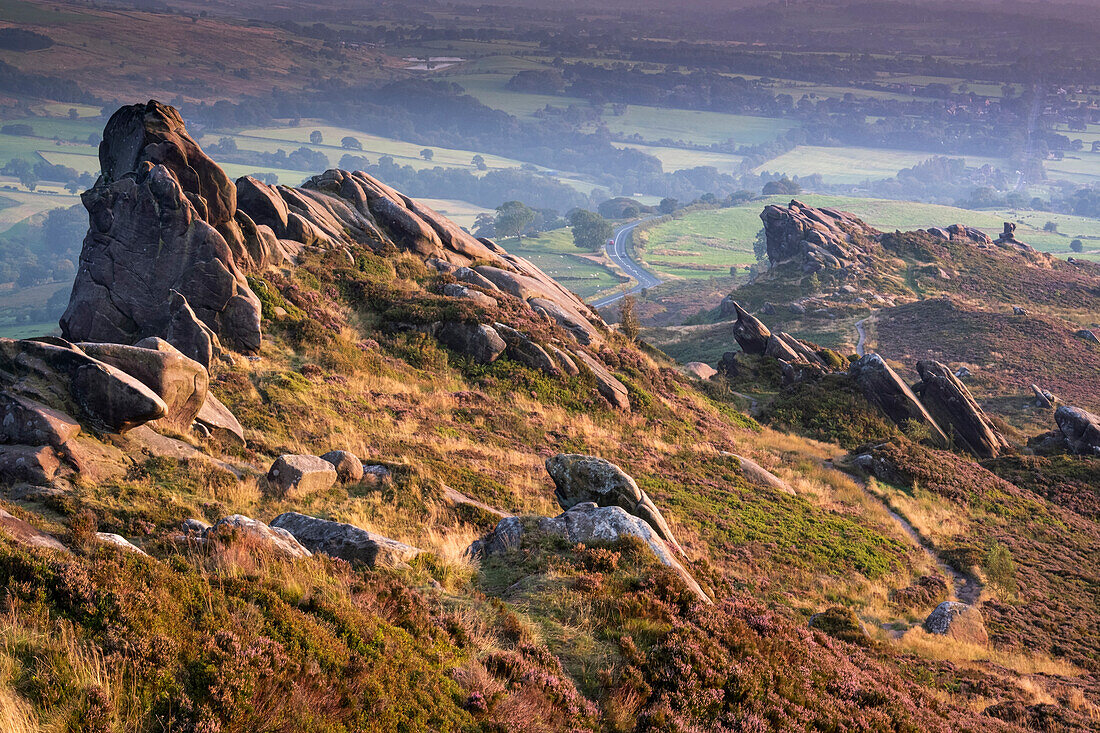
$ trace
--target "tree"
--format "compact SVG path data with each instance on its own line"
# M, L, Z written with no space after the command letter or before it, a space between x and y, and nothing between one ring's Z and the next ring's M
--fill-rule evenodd
M479 154L474 155L471 161L472 165L479 171L484 171L488 169L486 162L483 156Z
M490 238L496 236L496 232L495 219L494 215L487 213L481 213L476 216L474 224L474 232L476 236Z
M636 314L636 303L633 295L625 295L620 302L620 330L622 334L632 342L637 341L640 329L640 323Z
M362 150L362 144L357 138L350 136L345 136L341 141L341 146L346 149Z
M994 542L983 561L982 565L989 583L1004 596L1014 596L1018 589L1015 577L1016 567L1009 549L1000 542Z
M763 188L762 193L765 195L796 195L802 193L802 187L798 182L791 180L788 176L784 176L777 180L768 182Z
M677 210L679 203L677 199L669 197L666 197L660 201L658 209L662 214L669 215Z
M767 258L767 243L765 230L762 227L757 234L753 244L753 249L757 262L764 262Z
M421 150L419 154L424 160L429 161L433 160L434 155L434 151L430 148L426 148Z
M78 119L79 115L77 108L68 108L68 115L69 119L74 120Z
M313 130L310 134L309 139L312 144L319 144L323 143L323 135L321 131L317 130Z
M1043 231L1050 233L1057 233L1058 229L1058 224L1053 221L1048 221L1044 224Z
M1077 253L1081 253L1083 250L1083 243L1081 239L1075 239L1070 243L1070 248L1073 252Z
M612 235L613 231L610 223L602 215L583 209L577 209L572 212L569 218L572 229L572 233L575 246L592 251L598 251Z
M500 236L513 236L520 238L529 225L535 221L536 212L521 202L517 201L509 201L496 208L495 228Z

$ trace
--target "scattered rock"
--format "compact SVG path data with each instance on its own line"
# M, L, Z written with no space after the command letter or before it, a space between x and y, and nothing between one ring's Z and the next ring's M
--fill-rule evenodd
M929 634L944 635L963 643L982 645L988 645L988 636L981 613L976 607L954 601L945 601L935 608L924 622L923 627Z
M288 455L281 456L274 462L267 475L268 482L281 493L300 496L330 488L337 481L338 475L332 463L320 457L309 455Z
M81 431L80 424L67 415L28 398L0 391L0 443L10 444L62 446Z
M391 473L385 466L374 464L364 466L364 480L374 483L379 483L390 477Z
M559 454L545 460L546 469L556 486L555 497L559 505L566 510L580 503L593 502L600 506L618 506L650 524L661 538L683 555L683 550L673 535L666 521L652 501L622 469L606 460L598 457L575 454Z
M284 529L271 527L259 521L243 515L236 514L221 518L212 526L203 531L202 540L228 539L237 534L259 544L278 555L292 559L309 557L313 554L298 542L293 535Z
M593 502L581 502L554 518L540 518L535 522L538 531L563 537L570 543L611 543L627 536L637 537L649 547L661 563L673 569L695 595L702 601L709 604L711 600L676 558L675 554L649 523L639 517L633 516L619 506L599 506ZM525 532L523 520L517 517L502 519L494 531L481 540L472 544L468 551L473 556L499 554L521 546Z
M686 373L700 380L708 380L718 374L718 370L705 363L697 361L685 363L683 368Z
M1036 406L1047 409L1053 408L1058 399L1051 393L1038 387L1038 386L1032 383L1031 388L1036 398Z
M195 419L196 423L202 426L212 437L233 445L244 446L246 442L243 428L235 416L213 394L208 392L205 400Z
M201 534L210 528L210 524L198 518L187 518L181 524L181 531L187 534Z
M796 495L795 490L785 481L776 476L749 458L734 454L733 457L738 460L743 474L750 481L757 484L767 486L789 495Z
M43 485L49 484L57 475L61 467L61 461L55 449L49 446L0 445L0 482L9 486L19 483L25 483Z
M462 322L447 322L439 326L435 334L437 339L448 347L480 364L488 364L493 362L507 349L507 344L492 327L484 324L470 324Z
M552 344L549 344L547 349L556 362L559 368L569 376L574 376L579 375L580 371L572 357L563 350Z
M498 304L497 300L483 293L479 290L472 289L456 283L449 283L443 286L443 294L450 297L461 298L470 300L480 306L487 308L495 308Z
M21 545L57 550L68 553L69 551L64 545L51 535L41 531L24 521L15 517L3 509L0 509L0 535L4 535Z
M1089 329L1081 329L1076 331L1074 335L1085 340L1085 341L1096 344L1100 344L1100 337L1097 336L1096 333Z
M339 480L343 482L360 482L364 475L364 468L362 463L353 453L342 450L335 450L324 454L321 458L331 464L335 469Z
M1100 455L1100 417L1080 408L1064 405L1055 410L1055 420L1059 429L1064 436L1066 445L1071 452L1079 454Z
M111 533L97 532L95 537L101 542L115 546L124 551L131 552L145 556L148 556L146 552L119 535Z
M964 366L955 371L954 374L958 379L968 378L972 376L971 372L968 368Z
M494 323L493 327L507 344L506 354L511 359L530 368L539 370L551 375L560 374L555 361L546 350L532 340L525 334L502 323Z
M1019 316L1028 316L1029 312L1025 309L1021 307L1017 306L1013 306L1013 314Z
M1010 446L1004 437L999 433L963 383L942 363L932 360L918 362L916 366L922 380L914 388L914 392L920 396L922 403L940 426L952 428L951 439L980 458L994 458Z
M271 523L271 527L286 530L301 544L314 553L320 553L354 562L360 562L372 568L378 565L392 566L407 562L419 554L421 550L352 525L320 519L294 512L287 512L276 517Z

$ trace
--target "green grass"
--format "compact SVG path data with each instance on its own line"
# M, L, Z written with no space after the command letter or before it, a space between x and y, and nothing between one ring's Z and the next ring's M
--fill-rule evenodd
M936 155L930 152L881 150L872 148L854 147L797 146L794 150L771 160L755 169L757 173L765 171L803 177L819 173L828 183L845 184L859 183L866 180L893 177L902 169L909 168ZM1003 167L1004 161L967 156L968 166L976 167L989 163Z
M629 105L623 116L605 115L603 121L612 133L641 136L639 142L659 142L665 139L703 145L732 142L738 145L754 145L771 141L787 130L797 127L797 123L781 119L700 111L672 109L634 105Z
M497 240L500 245L510 252L528 259L556 279L565 287L585 299L619 287L621 282L608 267L584 256L586 252L573 245L571 229L565 228L542 233L535 237L526 237L521 241L514 238Z
M665 171L669 172L703 166L711 166L716 168L722 173L732 173L736 171L744 159L740 156L732 154L650 145L628 143L621 146L635 149L659 159Z

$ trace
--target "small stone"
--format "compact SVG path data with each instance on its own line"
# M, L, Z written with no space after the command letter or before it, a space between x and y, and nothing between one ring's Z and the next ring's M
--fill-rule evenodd
M335 450L324 454L320 457L334 466L336 470L339 480L343 482L357 482L362 480L364 475L364 468L362 463L353 453L342 450Z

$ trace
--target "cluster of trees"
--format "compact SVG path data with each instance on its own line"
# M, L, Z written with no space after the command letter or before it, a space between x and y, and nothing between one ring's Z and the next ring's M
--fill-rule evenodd
M50 210L39 222L31 221L16 234L9 232L0 235L0 283L14 283L21 287L29 287L50 282L63 282L71 280L75 275L75 264L78 260L82 241L88 227L87 213L80 204L72 207Z
M7 27L0 29L0 50L23 51L32 51L45 49L54 45L53 41L49 36L17 27Z
M95 176L90 173L82 172L67 166L52 164L42 159L32 162L22 158L14 158L0 168L0 174L17 178L21 184L32 191L36 189L39 183L46 181L64 184L65 188L74 194L89 187L95 183Z
M217 143L206 146L206 152L223 162L313 172L319 172L331 167L328 157L322 152L303 146L289 153L282 149L278 149L274 152L268 152L239 149L234 139L230 137L222 137Z

